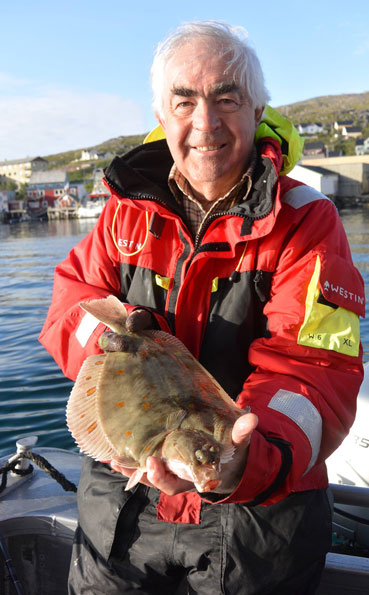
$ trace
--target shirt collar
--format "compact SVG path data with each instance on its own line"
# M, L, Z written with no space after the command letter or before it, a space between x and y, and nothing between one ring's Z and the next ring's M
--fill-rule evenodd
M238 182L223 196L210 203L208 208L204 208L204 203L196 198L188 181L182 174L174 163L170 171L168 179L168 183L171 191L178 203L183 204L184 197L196 203L204 214L209 211L220 210L214 208L216 204L224 210L228 210L238 203L246 199L250 191L252 184L252 178L255 168L257 157L257 153L255 144L252 149L251 158L247 169Z

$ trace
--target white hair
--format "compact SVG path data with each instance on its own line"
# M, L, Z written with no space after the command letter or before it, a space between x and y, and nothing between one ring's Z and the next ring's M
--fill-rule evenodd
M153 106L155 113L162 117L164 81L166 66L177 49L195 38L208 38L218 47L220 56L230 55L227 69L234 68L233 75L236 80L246 91L254 108L261 108L271 99L265 86L264 77L259 60L255 51L248 43L248 32L242 27L234 27L222 22L210 21L203 22L191 22L182 24L157 45L151 70L151 79L153 94Z

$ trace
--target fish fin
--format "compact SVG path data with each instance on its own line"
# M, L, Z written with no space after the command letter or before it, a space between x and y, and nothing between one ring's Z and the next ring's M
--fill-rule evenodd
M138 483L139 483L145 472L144 470L140 469L136 469L136 470L130 477L125 488L125 492L131 489Z
M183 421L186 417L188 413L186 410L180 409L170 414L169 414L166 420L166 430L165 434L167 434L167 431L171 431L180 427Z
M182 342L182 341L173 335L160 330L148 330L142 333L153 339L158 343L161 344L164 349L170 353L177 351L189 356L197 361L188 349Z
M235 446L232 444L228 444L230 445L226 445L223 447L220 459L220 463L223 464L227 463L231 460L232 460L235 450Z
M73 388L69 397L66 410L66 419L68 428L77 444L84 453L97 460L110 460L114 451L106 439L105 435L100 423L98 410L99 388L99 381L104 365L105 354L89 356L82 365Z
M115 455L112 460L112 462L114 462L120 466L128 468L137 468L137 467L139 463L132 457L127 456Z
M82 309L89 313L112 329L115 332L122 334L128 333L125 326L125 322L128 314L126 309L122 302L115 296L109 295L107 298L95 299L88 302L79 302Z

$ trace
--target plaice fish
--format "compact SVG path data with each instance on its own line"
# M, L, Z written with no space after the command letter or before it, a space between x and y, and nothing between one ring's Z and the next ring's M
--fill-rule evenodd
M67 425L75 440L82 451L96 460L114 462L122 466L136 469L127 484L126 489L130 489L139 482L146 470L146 461L149 456L156 456L163 460L171 471L179 477L192 481L199 492L221 490L220 470L222 465L232 459L234 452L231 435L234 422L243 413L217 382L198 362L180 340L162 331L143 331L137 334L129 332L125 327L127 312L122 303L114 295L107 298L80 303L82 308L106 324L115 332L124 335L128 351L107 353L87 357L81 368L67 405Z

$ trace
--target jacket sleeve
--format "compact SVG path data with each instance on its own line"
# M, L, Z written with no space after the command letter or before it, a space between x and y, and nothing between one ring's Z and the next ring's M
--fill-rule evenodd
M359 315L364 316L364 283L359 273L354 267L345 233L334 204L327 200L319 200L303 208L299 213L287 205L289 218L298 220L279 255L272 283L271 297L263 310L268 320L269 337L255 340L250 346L249 361L256 368L248 378L238 399L239 407L249 407L259 418L258 428L252 435L247 462L243 477L236 491L224 501L270 504L283 498L291 492L314 487L326 488L327 481L324 461L342 442L353 422L356 410L356 398L363 378L362 353L360 342Z
M54 358L66 376L75 380L81 366L86 357L102 352L97 343L99 337L107 327L90 314L86 314L79 305L80 301L106 297L111 294L116 296L124 302L124 297L121 293L118 255L111 238L111 220L116 198L112 197L108 202L95 227L79 244L72 249L64 261L59 264L55 269L52 301L39 340ZM171 332L164 319L156 315L160 327L167 332ZM125 304L129 314L137 305Z

